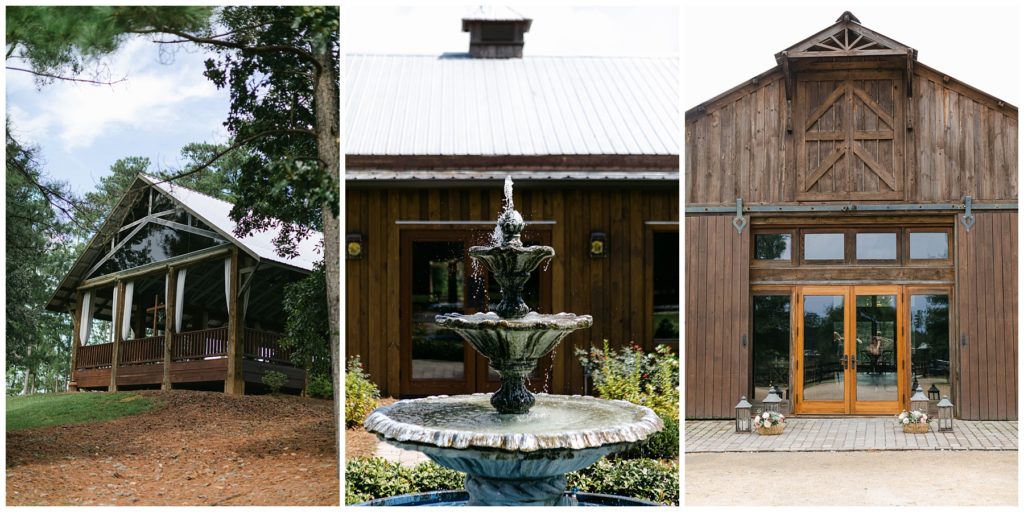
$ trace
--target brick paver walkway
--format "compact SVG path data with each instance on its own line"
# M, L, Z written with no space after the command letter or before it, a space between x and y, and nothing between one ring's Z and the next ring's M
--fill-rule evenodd
M892 450L1018 450L1018 425L1016 421L955 421L953 432L936 432L934 423L930 432L925 434L905 434L892 417L876 418L788 418L783 435L763 436L755 433L743 434L734 432L734 421L685 421L685 453L733 452L861 451Z

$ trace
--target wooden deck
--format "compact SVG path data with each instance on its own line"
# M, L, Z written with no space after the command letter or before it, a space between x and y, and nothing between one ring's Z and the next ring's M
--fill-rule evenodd
M176 333L172 347L170 378L172 384L223 382L227 375L227 327ZM242 342L243 350L242 372L245 382L262 383L262 376L269 371L278 371L288 376L284 388L301 389L305 382L305 370L292 365L290 351L280 346L280 334L245 328ZM164 336L125 340L121 343L117 373L117 387L159 387L163 381L164 363ZM73 378L79 389L107 389L111 382L113 342L79 347Z

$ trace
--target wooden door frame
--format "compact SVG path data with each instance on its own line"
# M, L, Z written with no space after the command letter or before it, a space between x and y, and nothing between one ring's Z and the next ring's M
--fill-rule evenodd
M856 395L857 383L856 366L852 365L848 371L850 384L849 388L850 414L897 414L904 404L903 398L907 393L905 379L909 357L909 342L907 336L907 331L909 311L906 301L906 286L900 285L874 285L858 286L851 286L851 299L853 323L850 327L853 335L851 343L856 344L856 296L861 295L894 295L896 299L896 319L897 325L895 342L897 349L896 371L897 375L897 391L895 400L879 401L858 401Z
M909 293L919 287L893 284L876 285L810 286L794 286L795 305L791 309L793 313L794 338L793 347L794 372L791 381L794 392L792 403L794 414L840 414L851 415L892 414L907 406L909 398L906 379L910 345L909 338ZM856 354L856 296L873 294L896 295L897 341L897 386L896 401L858 401L856 396L857 378L856 364L850 364L844 371L844 400L816 400L809 403L803 399L804 352L803 305L805 296L844 296L844 355ZM923 290L938 290L942 287L920 287Z
M473 234L485 234L493 228L489 225L468 224L464 226L438 225L418 225L413 228L399 229L400 263L399 277L400 287L399 343L400 361L399 396L414 396L459 393L470 393L496 390L500 382L488 380L487 359L478 353L469 343L464 341L464 374L460 390L456 380L422 379L412 380L411 320L412 302L411 284L412 242L463 242L467 251L464 255L463 264L470 269L471 259L467 249L473 244ZM552 309L551 299L552 279L550 273L541 272L540 298L542 309ZM530 226L531 234L538 234L542 243L549 245L552 238L551 225L537 224ZM463 292L463 302L468 310L472 310L466 294L470 293L470 286L465 286ZM549 363L542 359L538 366L545 372Z

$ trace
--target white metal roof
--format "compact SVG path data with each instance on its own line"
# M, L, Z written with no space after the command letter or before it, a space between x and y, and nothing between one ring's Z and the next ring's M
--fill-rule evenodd
M280 223L274 228L260 232L252 232L241 238L235 236L234 231L237 223L232 220L229 214L233 205L227 202L170 182L163 182L158 178L139 174L140 178L167 194L190 210L204 222L242 247L248 249L260 258L311 271L314 266L321 258L323 235L319 231L301 241L297 246L298 255L293 258L282 257L277 252L273 241L280 232Z
M446 54L441 56L349 55L346 82L346 154L382 156L413 155L461 156L466 155L678 155L681 135L678 101L678 58L631 57L527 57L520 59L474 59L465 54Z

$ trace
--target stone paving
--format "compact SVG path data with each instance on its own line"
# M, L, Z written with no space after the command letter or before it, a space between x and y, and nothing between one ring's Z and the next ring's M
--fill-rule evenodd
M784 434L763 436L755 433L743 434L734 432L734 421L685 421L685 453L858 451L903 450L963 450L1016 451L1018 447L1018 421L954 421L954 432L935 432L936 425L932 422L932 431L924 434L905 434L892 417L869 417L865 418L787 418Z
M409 450L404 450L394 446L387 442L379 441L374 454L377 457L381 457L393 462L400 462L403 466L412 467L420 463L429 461L428 457L420 452Z

